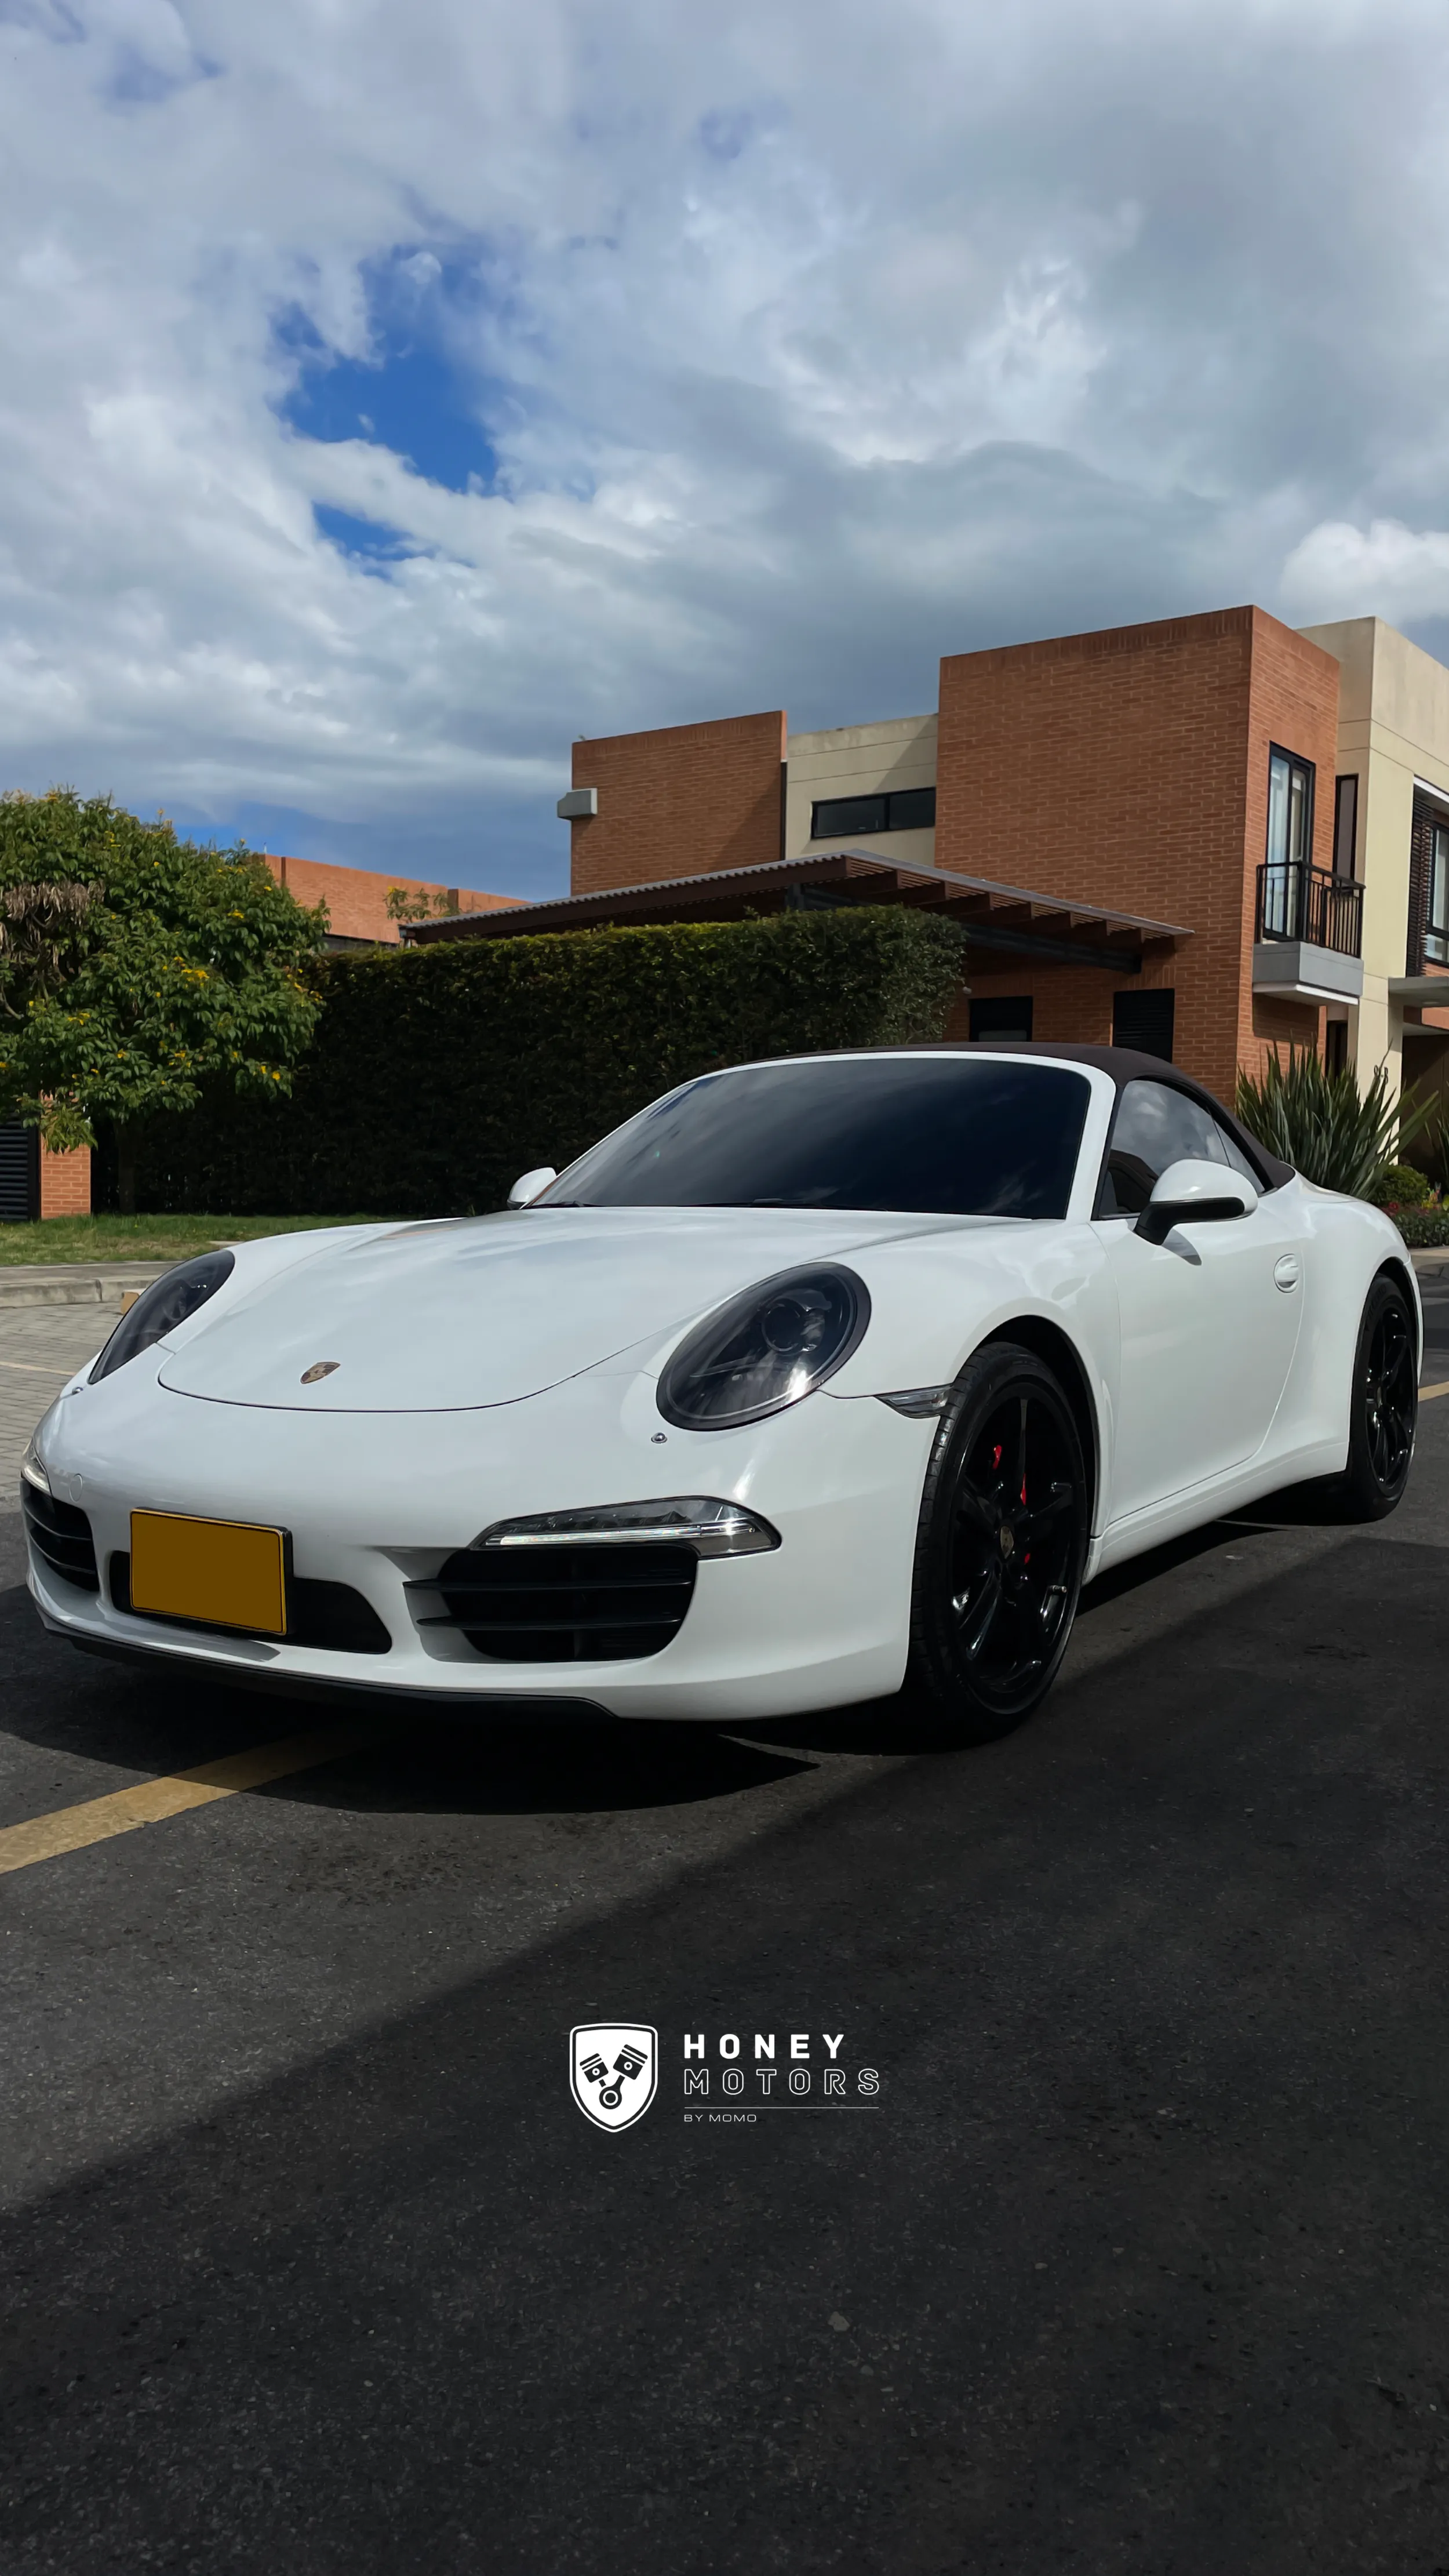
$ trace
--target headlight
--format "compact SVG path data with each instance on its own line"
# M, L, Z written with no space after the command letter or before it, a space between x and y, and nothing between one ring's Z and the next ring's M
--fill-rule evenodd
M779 1548L780 1534L766 1521L733 1502L715 1497L685 1496L576 1509L519 1518L490 1526L471 1546L487 1550L545 1546L600 1547L646 1543L688 1543L698 1557L735 1556Z
M42 1437L59 1409L59 1399L47 1411L31 1436L22 1458L20 1470L22 1479L34 1489L49 1496L51 1490L43 1456Z
M741 1427L785 1408L817 1388L843 1364L860 1342L869 1320L870 1300L863 1281L842 1266L828 1265L783 1273L744 1292L695 1329L674 1354L660 1380L657 1399L663 1417L681 1428L702 1429Z
M221 1287L234 1269L234 1256L230 1250L217 1250L178 1265L153 1282L124 1316L103 1348L87 1382L96 1384L153 1345L200 1308Z

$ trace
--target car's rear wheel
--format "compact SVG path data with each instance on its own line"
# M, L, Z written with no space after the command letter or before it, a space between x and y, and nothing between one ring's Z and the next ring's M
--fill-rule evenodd
M1413 1455L1417 1420L1417 1335L1406 1292L1391 1275L1381 1273L1371 1286L1360 1323L1351 1393L1349 1453L1346 1470L1330 1489L1337 1517L1363 1523L1385 1517L1397 1507L1407 1484Z
M1024 1348L1004 1343L985 1346L968 1365L942 1418L925 1485L918 1530L906 1696L911 1708L956 1742L987 1742L1017 1726L1043 1699L1062 1661L1075 1614L1089 1532L1090 1498L1081 1441L1070 1404L1051 1369Z

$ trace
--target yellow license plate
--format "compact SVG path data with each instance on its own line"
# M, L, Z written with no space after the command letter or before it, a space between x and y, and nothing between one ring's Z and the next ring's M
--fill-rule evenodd
M131 1513L131 1603L134 1610L278 1636L286 1634L284 1533L279 1529L148 1512Z

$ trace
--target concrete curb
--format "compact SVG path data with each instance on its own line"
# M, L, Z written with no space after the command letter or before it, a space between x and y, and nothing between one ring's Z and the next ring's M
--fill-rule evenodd
M59 1265L18 1265L0 1269L0 1309L49 1305L95 1305L119 1309L125 1293L139 1291L173 1265L164 1262L120 1264L91 1271Z

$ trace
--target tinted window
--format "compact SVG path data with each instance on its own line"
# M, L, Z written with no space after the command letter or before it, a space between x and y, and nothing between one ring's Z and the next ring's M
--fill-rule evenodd
M654 1105L575 1164L534 1204L788 1206L1050 1218L1065 1215L1090 1093L1085 1077L1057 1067L905 1056L797 1061L710 1075Z
M1033 997L1024 996L1008 998L995 997L970 1000L969 1006L969 1035L973 1042L997 1040L1030 1041L1033 1033Z
M1175 988L1152 988L1123 990L1113 995L1112 1045L1151 1055L1171 1063L1174 1051Z
M1170 1164L1183 1158L1227 1164L1261 1190L1262 1183L1235 1139L1201 1104L1165 1084L1139 1079L1124 1086L1115 1116L1098 1214L1137 1214L1147 1203L1156 1181Z
M852 834L867 834L934 827L937 790L933 787L903 790L858 797L816 800L812 807L812 839Z

